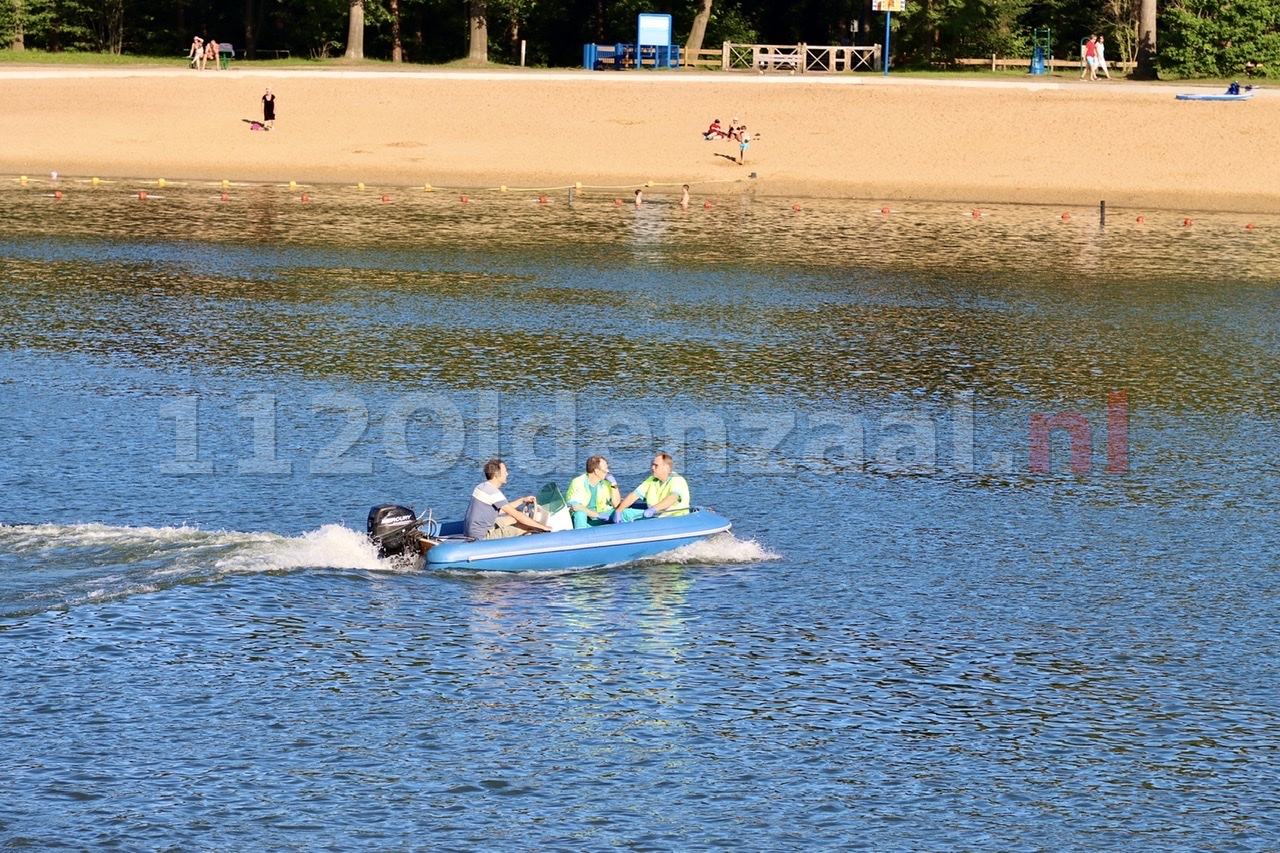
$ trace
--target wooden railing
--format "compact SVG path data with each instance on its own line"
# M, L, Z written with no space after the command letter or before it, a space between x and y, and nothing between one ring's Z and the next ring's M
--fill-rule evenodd
M999 58L995 55L989 58L967 58L954 60L952 64L960 66L987 66L993 71L1004 69L1029 69L1031 62L1031 58ZM1079 71L1084 67L1083 61L1078 59L1050 59L1045 61L1046 67L1051 70L1072 69ZM1108 69L1125 72L1130 69L1135 63L1131 62L1107 60Z
M777 70L795 73L811 73L855 71L860 70L873 71L881 70L881 46L818 46L802 43L790 45L741 44L725 42L722 48L722 66L723 70L738 69L749 69L761 72Z
M783 71L791 73L834 73L854 71L882 71L882 46L838 46L798 44L782 45L760 44L737 44L725 41L719 50L678 51L678 67L700 69L771 71ZM654 59L631 45L586 44L584 48L584 67L591 69L623 69L654 64Z

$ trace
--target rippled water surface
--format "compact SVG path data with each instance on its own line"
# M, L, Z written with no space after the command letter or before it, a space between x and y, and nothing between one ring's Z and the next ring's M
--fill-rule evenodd
M547 199L489 192L473 198L388 188L90 184L66 180L0 187L0 635L6 769L0 776L0 844L39 849L720 850L1271 850L1280 836L1276 506L1280 220L1223 214L1098 211L901 204L696 196L687 212L656 188L642 209L599 192ZM507 458L516 492L572 477L588 454L606 452L626 485L640 481L654 449L671 450L695 497L733 519L733 532L639 564L557 575L416 574L380 562L362 537L367 508L389 500L456 516L486 457Z

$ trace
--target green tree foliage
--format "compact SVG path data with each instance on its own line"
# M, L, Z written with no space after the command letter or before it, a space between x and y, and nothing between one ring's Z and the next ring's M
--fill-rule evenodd
M899 44L896 52L909 62L929 64L965 57L981 57L996 54L1003 56L1029 56L1030 29L1021 22L1030 5L1029 0L921 0L908 4L906 12L900 14Z
M181 56L195 34L234 44L242 57L247 49L288 51L295 57L338 57L346 50L351 0L0 0L0 47L19 42L28 49ZM1092 32L1106 35L1111 60L1131 60L1135 50L1140 0L907 0L907 11L894 15L894 62L901 65L938 66L963 57L1029 57L1031 28L1051 28L1056 58L1078 57L1080 39ZM527 65L578 66L584 42L633 42L640 12L671 13L677 45L687 40L701 0L487 0L488 55L491 62L519 63L521 40L527 44ZM1158 70L1177 76L1235 76L1250 62L1280 69L1280 0L1203 0L1160 0L1157 51ZM875 43L882 38L884 16L872 12L870 0L713 0L703 45L710 49L727 40L739 43L807 44ZM468 3L463 0L397 0L404 61L442 64L468 55ZM371 59L390 60L393 48L391 0L364 0L365 55Z
M1159 68L1163 71L1183 76L1230 76L1242 74L1247 63L1260 63L1264 67L1280 69L1280 2L1275 0L1205 0L1173 0L1164 9L1160 21Z

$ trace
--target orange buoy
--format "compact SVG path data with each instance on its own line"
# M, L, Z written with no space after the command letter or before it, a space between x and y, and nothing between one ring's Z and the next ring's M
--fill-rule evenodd
M798 212L802 209L801 205L797 204L793 204L791 209L796 212Z
M470 201L467 195L463 195L459 198L462 203L466 203Z
M1255 226L1253 223L1249 223L1244 227L1248 230L1254 230Z
M1184 218L1183 223L1183 227L1188 227L1193 224L1193 220L1190 218Z
M623 203L621 198L615 198L615 205L620 205Z
M225 193L222 193L220 197L221 202L222 201L228 201L229 199L229 194Z
M971 212L971 216L974 218L980 218L982 214L979 209L973 209Z
M889 215L891 211L890 212L890 208L886 207L882 207L879 212L883 215Z
M384 194L381 197L382 202L386 203L390 201L389 195Z
M63 195L64 194L60 191L55 191L54 195L53 193L55 199L62 199Z
M1140 224L1145 223L1145 216L1139 214L1136 218L1136 222Z
M300 200L305 203L310 201L310 195L306 193L303 193Z
M138 195L137 197L141 200L147 200L147 195L146 191L139 191Z
M713 207L713 203L709 200L705 201L704 202L704 209L709 209Z
M544 194L539 197L539 203L542 204L547 204L547 198Z
M1061 221L1069 221L1071 218L1071 214L1068 212L1063 212L1061 215Z

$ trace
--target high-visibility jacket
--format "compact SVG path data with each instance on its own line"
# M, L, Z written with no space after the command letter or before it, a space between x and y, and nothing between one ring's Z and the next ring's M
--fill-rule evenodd
M574 478L570 483L565 500L571 510L584 509L589 509L598 513L607 513L612 511L612 505L610 501L611 485L603 479L593 486L590 482L589 475L584 473Z
M671 494L677 495L677 500L662 514L667 515L679 515L686 514L690 506L690 493L686 480L680 475L672 473L664 483L655 476L650 476L635 489L635 493L650 507L655 506Z

